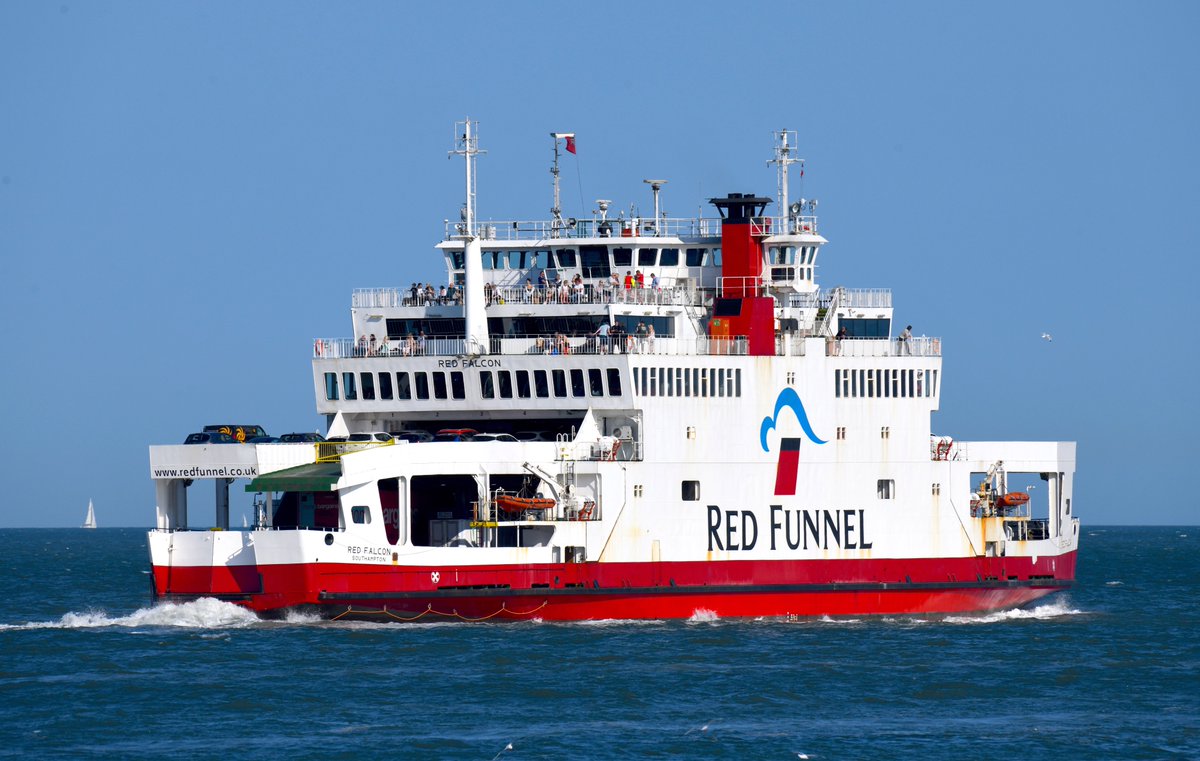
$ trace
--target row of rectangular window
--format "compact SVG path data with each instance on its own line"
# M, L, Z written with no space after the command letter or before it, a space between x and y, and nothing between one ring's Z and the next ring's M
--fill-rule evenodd
M346 401L359 400L359 391L363 400L406 400L414 398L422 400L452 398L458 400L465 399L465 386L463 372L440 372L395 372L395 383L393 387L393 374L388 372L370 373L343 372L341 380L341 393ZM324 374L326 399L332 401L339 400L339 381L337 373L329 372ZM449 374L449 385L446 381Z
M561 370L539 370L495 371L480 371L481 393L484 399L503 398L547 398L552 395L557 398L593 396L605 396L605 378L608 385L607 396L622 396L622 387L619 369L607 368L604 372L596 368L589 368L586 372L582 369Z
M644 368L634 372L635 390L643 396L686 397L740 397L742 393L742 382L741 369L709 368L655 367Z
M366 401L389 400L465 399L465 383L463 373L458 371L448 372L396 372L394 386L392 372L342 372L340 382L337 372L324 373L326 399L333 402L341 398L351 401L361 398ZM559 397L605 396L605 379L609 396L622 396L620 372L615 367L603 371L592 368L585 371L581 369L563 370L544 371L480 371L480 387L483 398L547 398L551 396Z
M937 377L938 371L934 369L919 370L909 369L836 369L835 374L835 396L839 398L908 398L936 396Z

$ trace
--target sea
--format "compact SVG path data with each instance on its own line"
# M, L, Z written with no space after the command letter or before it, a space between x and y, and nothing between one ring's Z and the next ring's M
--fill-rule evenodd
M617 759L644 758L749 759L1200 759L1200 527L1084 527L1076 587L1017 610L982 614L776 620L723 620L701 611L690 620L662 622L348 623L303 618L271 622L218 600L156 605L151 597L145 534L141 529L0 529L0 574L7 592L0 613L0 758L79 759Z

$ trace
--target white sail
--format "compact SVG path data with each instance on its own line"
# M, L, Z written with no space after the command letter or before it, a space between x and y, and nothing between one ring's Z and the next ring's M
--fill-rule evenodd
M97 527L93 503L91 499L89 499L89 503L85 520L81 528L94 529Z

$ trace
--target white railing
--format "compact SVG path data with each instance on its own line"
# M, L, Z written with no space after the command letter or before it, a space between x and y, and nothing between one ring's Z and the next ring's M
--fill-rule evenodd
M799 216L797 217L756 217L751 220L751 231L753 235L762 236L772 236L817 233L817 218L813 216Z
M568 336L558 335L491 336L489 351L493 355L647 354L668 355L747 355L748 343L745 337L719 338L685 338L615 334L606 337L594 336ZM463 338L425 338L415 337L375 343L374 348L368 343L346 338L317 339L314 343L314 358L325 359L435 356L461 356L470 353ZM789 343L789 355L803 355L803 341Z
M826 338L826 356L861 357L896 357L909 356L932 357L941 356L941 339L930 337L916 337L905 340L893 339L848 338L844 339Z
M892 293L890 289L851 289L838 287L832 289L809 293L788 294L786 306L798 308L828 308L832 305L834 309L840 307L867 308L890 308L892 304Z
M565 287L545 286L497 286L485 289L486 305L531 304L535 305L574 304L622 304L682 306L687 305L704 305L711 299L711 295L699 290L680 288L627 288L585 283L581 289L569 284Z
M555 239L656 237L690 238L701 237L719 237L721 233L721 220L716 218L662 218L656 223L652 217L636 217L631 219L585 220L566 219L561 223L550 220L497 220L478 223L476 232L483 240L521 240L542 241ZM445 220L445 237L447 240L465 233L463 225Z

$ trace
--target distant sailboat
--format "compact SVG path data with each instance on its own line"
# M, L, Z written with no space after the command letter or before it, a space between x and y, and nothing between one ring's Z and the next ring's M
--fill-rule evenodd
M89 499L89 503L85 520L81 527L87 529L95 529L97 526L93 503L91 499Z

